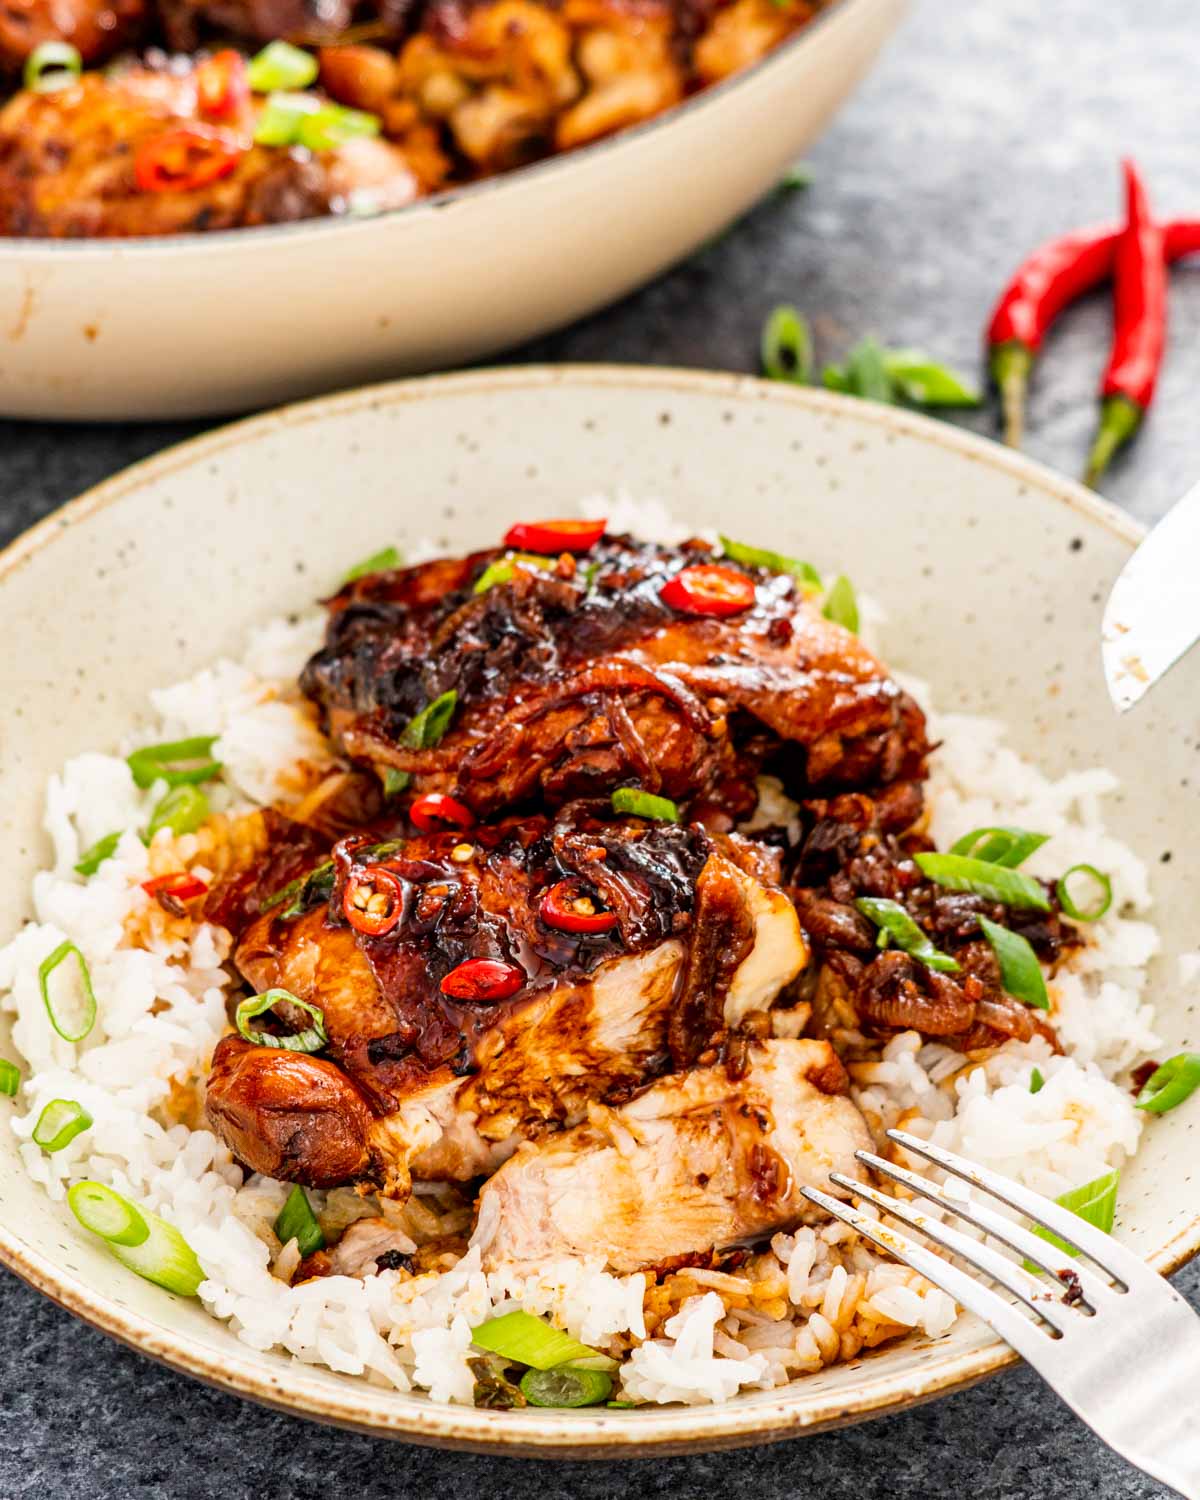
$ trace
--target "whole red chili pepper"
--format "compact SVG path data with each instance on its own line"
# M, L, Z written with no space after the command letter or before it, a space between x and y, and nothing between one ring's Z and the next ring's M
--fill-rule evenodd
M1112 273L1117 243L1123 230L1121 225L1104 225L1081 230L1057 238L1040 247L1026 259L1003 292L993 312L987 334L990 371L1003 397L1006 442L1020 446L1026 392L1030 373L1050 326L1065 307L1103 282ZM1164 226L1164 254L1168 264L1200 250L1200 220L1177 220Z
M1099 429L1089 457L1084 481L1094 485L1120 447L1134 435L1152 401L1165 348L1167 309L1167 275L1164 254L1164 230L1153 221L1144 182L1134 162L1123 162L1128 220L1116 247L1114 266L1114 332L1110 359L1101 386L1102 407Z

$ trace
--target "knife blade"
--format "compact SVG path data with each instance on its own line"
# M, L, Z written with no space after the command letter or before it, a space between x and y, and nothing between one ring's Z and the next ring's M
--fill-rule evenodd
M1122 713L1133 707L1200 638L1200 484L1196 485L1173 507L1136 548L1115 581L1104 612L1102 628L1102 657L1108 690L1115 707Z

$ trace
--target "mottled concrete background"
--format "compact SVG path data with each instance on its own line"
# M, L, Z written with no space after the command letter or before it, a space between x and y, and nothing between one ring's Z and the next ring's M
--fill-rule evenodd
M1118 202L1117 156L1128 150L1142 162L1162 213L1200 212L1195 102L1199 33L1194 0L1146 0L1129 8L1107 0L921 0L877 71L812 156L813 187L768 201L718 243L620 306L518 353L519 359L628 361L752 370L760 318L778 300L794 301L812 316L826 358L869 330L889 342L921 345L971 371L977 365L979 332L997 287L1026 249L1060 229L1113 216ZM450 1455L344 1435L264 1412L167 1372L96 1334L0 1272L0 1500L113 1500L140 1497L405 1500L451 1494L464 1500L623 1500L632 1496L775 1500L806 1495L904 1500L1064 1500L1097 1495L1122 1500L1168 1493L1110 1456L1026 1370L909 1414L830 1435L734 1454L607 1465L547 1464ZM0 424L0 532L5 540L62 501L133 460L200 429L197 424L90 428ZM1196 388L1200 381L1200 272L1174 272L1171 351L1157 406L1134 452L1114 469L1106 492L1143 519L1156 518L1200 473ZM1066 317L1045 356L1032 405L1029 451L1070 473L1079 470L1094 420L1094 390L1108 344L1108 302L1099 295ZM1194 1267L1178 1283L1200 1302L1200 1275ZM990 431L990 414L970 423Z

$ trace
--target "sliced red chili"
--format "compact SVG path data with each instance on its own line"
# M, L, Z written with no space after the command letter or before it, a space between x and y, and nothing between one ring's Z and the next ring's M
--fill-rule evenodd
M727 616L743 612L753 606L755 599L755 584L746 574L717 564L701 564L686 568L669 580L660 591L660 598L671 608L686 613Z
M602 519L595 521L557 520L538 522L518 523L512 526L504 536L504 545L509 548L536 553L587 552L604 534L607 521Z
M179 871L150 879L141 884L141 888L151 897L155 897L162 893L172 896L181 901L186 901L207 893L209 887L207 883L187 871Z
M215 119L233 119L238 117L249 100L251 95L245 58L234 49L223 49L198 64L195 71L198 110L202 115Z
M236 140L216 129L199 125L172 130L143 142L135 152L134 171L137 187L146 192L187 191L202 187L228 175L235 169L245 148Z
M343 911L352 928L367 936L380 936L392 930L400 920L403 903L403 883L397 875L383 866L376 866L351 876L343 897Z
M422 831L432 832L446 826L462 829L470 829L476 821L470 809L456 799L446 794L432 793L416 798L409 809L412 822Z
M499 960L478 958L464 961L448 973L441 982L441 992L453 998L478 1001L497 1001L509 998L520 990L526 982L526 974L520 966Z
M540 916L547 926L560 930L585 934L603 933L617 926L617 914L600 907L591 893L577 880L569 878L561 881L546 891L540 903Z

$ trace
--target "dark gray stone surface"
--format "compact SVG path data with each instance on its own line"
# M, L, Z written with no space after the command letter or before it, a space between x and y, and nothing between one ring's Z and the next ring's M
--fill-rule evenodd
M1196 21L1193 0L1146 0L1131 9L1089 0L923 0L873 76L813 154L814 186L764 203L722 240L620 306L518 353L520 359L626 361L753 369L759 320L776 301L794 301L813 317L826 358L869 330L889 342L919 344L969 370L977 365L979 332L997 288L1026 249L1065 227L1113 216L1118 201L1117 154L1128 149L1142 161L1163 214L1200 208L1194 156ZM452 1494L466 1500L614 1500L632 1495L768 1500L812 1494L909 1500L1108 1497L1125 1500L1168 1493L1113 1458L1025 1369L905 1415L834 1434L733 1454L603 1465L533 1463L445 1454L338 1433L259 1410L165 1371L71 1319L5 1273L0 1276L0 1500L156 1500L327 1499L379 1500ZM62 501L134 460L199 429L198 425L81 427L0 423L0 536L6 539ZM1153 519L1200 474L1195 392L1200 376L1200 287L1197 270L1174 273L1172 351L1155 411L1133 452L1114 469L1106 493L1144 519ZM1065 318L1044 359L1031 409L1030 452L1072 473L1079 470L1094 418L1094 391L1108 343L1108 302L1098 295ZM1178 1283L1200 1305L1200 1266ZM970 422L990 431L990 413Z

